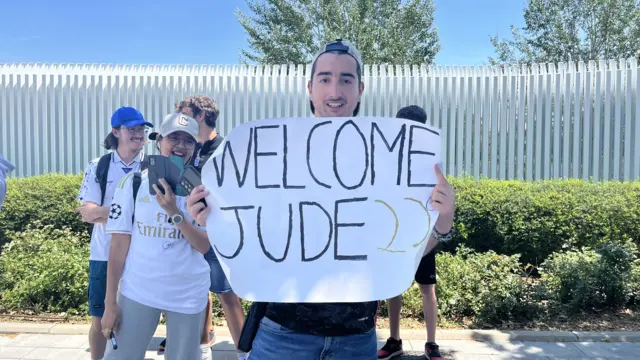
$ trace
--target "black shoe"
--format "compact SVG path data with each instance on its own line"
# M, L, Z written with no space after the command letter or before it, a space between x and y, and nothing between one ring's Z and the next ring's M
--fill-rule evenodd
M439 347L436 343L432 342L427 342L425 345L425 355L426 359L433 360L445 360L439 351Z
M379 359L390 359L403 353L402 340L397 340L390 337L387 340L385 344L377 353Z
M159 346L159 351L161 352L165 351L166 343L166 339L167 338L163 339Z

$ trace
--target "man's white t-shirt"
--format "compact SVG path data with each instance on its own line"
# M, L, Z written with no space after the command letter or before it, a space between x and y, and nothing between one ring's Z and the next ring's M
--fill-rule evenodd
M141 162L144 155L141 153L135 158L131 164L126 164L121 158L115 150L111 154L111 159L107 176L107 184L105 192L103 207L109 206L116 187L123 176L140 170ZM77 199L82 202L92 202L100 206L101 198L101 191L100 186L96 179L97 167L100 157L91 161L85 170L83 182ZM106 223L96 223L91 234L90 249L90 260L97 261L107 261L108 259L111 235L105 233Z
M177 227L169 222L169 215L157 204L155 196L149 195L149 183L147 171L143 171L135 205L135 215L133 220L134 211L133 188L133 173L123 177L116 189L111 206L107 229L107 234L131 234L131 240L120 285L120 291L123 296L147 306L159 309L187 314L195 314L200 312L207 306L210 283L210 268L202 253L198 252L188 241ZM183 213L185 217L184 221L192 223L203 232L207 230L200 226L187 214L185 197L176 197L177 206Z

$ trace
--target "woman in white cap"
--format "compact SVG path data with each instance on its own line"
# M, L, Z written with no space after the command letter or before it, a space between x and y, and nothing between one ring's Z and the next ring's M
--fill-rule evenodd
M103 334L111 341L108 345L104 360L143 360L147 347L157 327L161 312L166 313L167 325L167 338L171 343L165 354L166 360L200 360L200 334L207 304L210 283L209 266L203 256L209 249L210 245L205 229L192 220L185 209L185 197L176 196L164 179L158 180L166 192L162 192L155 184L151 184L157 195L150 194L148 171L144 170L140 176L139 189L135 196L134 181L135 174L129 174L121 180L115 192L106 231L112 235L107 280L106 308L102 321ZM165 117L158 132L150 133L149 138L156 141L156 145L162 155L182 158L184 164L188 164L194 153L198 132L197 120L182 114L174 113Z

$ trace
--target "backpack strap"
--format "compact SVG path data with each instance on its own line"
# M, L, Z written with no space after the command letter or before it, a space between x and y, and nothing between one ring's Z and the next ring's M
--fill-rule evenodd
M141 182L141 172L135 172L133 175L133 199L134 209L132 217L132 222L133 224L135 213L135 208L136 200L138 192Z
M102 156L99 160L96 171L96 177L95 181L100 184L101 194L101 201L100 206L103 206L104 202L104 199L106 191L108 176L109 167L113 153L109 153Z

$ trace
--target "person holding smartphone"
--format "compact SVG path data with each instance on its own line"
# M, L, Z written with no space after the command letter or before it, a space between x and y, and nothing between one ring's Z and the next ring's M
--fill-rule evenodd
M166 313L167 327L167 338L172 343L165 353L166 360L200 360L200 335L207 305L207 296L210 283L208 262L202 257L211 247L204 227L200 226L187 214L184 197L175 195L176 183L171 184L164 178L159 178L157 183L149 182L159 174L149 174L155 168L151 166L140 174L131 173L122 179L116 189L110 209L107 231L112 237L109 255L107 277L106 309L101 322L104 336L109 339L113 335L117 340L117 349L113 346L108 346L104 360L120 360L143 359L148 345L157 327L161 312ZM149 139L154 140L162 156L182 159L183 164L188 164L193 156L198 134L198 124L194 119L183 114L173 113L166 116L158 131L150 134ZM134 179L139 174L140 178L138 192L135 196Z
M216 123L220 115L219 107L210 97L203 95L196 95L187 97L175 104L174 111L194 118L198 123L199 127L198 142L195 149L191 164L198 172L198 177L202 167L223 142L224 138L216 132ZM233 291L230 284L223 271L220 263L212 247L204 256L210 267L210 277L211 281L210 292L216 294L223 311L231 336L237 346L244 323L245 317L244 311L239 298ZM207 314L203 326L201 337L201 360L212 360L211 348L216 341L212 317L212 310L213 298L209 295ZM249 355L237 349L237 360L245 360ZM167 346L166 338L160 342L159 350L164 352Z

